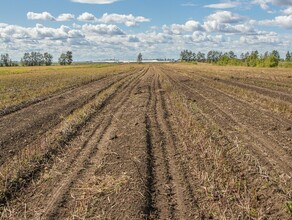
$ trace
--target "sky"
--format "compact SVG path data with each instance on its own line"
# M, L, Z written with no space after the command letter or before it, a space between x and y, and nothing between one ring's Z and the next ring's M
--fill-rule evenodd
M25 52L50 52L56 61L60 54L69 50L73 52L74 61L94 61L112 59L126 60L135 59L140 51L144 59L167 58L179 59L180 51L187 49L196 52L200 51L206 53L210 50L216 50L226 52L232 50L238 55L250 51L257 50L261 53L267 51L278 50L283 58L287 51L292 51L292 0L238 0L232 1L224 0L220 1L210 0L79 0L2 0L0 10L0 54L8 53L13 60L19 60Z

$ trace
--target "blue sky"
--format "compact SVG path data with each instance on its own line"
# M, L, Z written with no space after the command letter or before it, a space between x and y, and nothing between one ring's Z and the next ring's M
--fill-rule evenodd
M210 0L164 0L158 1L150 0L146 1L140 0L52 0L48 1L40 0L3 0L0 10L0 53L9 53L13 59L18 60L24 52L37 51L43 52L47 51L54 55L56 61L60 53L72 49L75 60L84 61L88 60L119 59L136 59L138 52L142 53L144 58L178 58L181 50L186 49L205 52L212 50L228 51L233 50L237 54L257 49L262 52L278 49L283 57L287 50L292 51L292 0L242 0L232 1L224 0L220 1Z

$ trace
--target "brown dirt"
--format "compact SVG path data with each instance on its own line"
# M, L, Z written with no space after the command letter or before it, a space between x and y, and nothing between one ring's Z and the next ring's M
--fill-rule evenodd
M181 69L181 74L166 66L152 65L144 71L109 77L69 92L60 104L60 96L51 98L42 103L30 106L0 119L11 125L11 130L6 131L4 126L0 127L3 137L12 136L14 141L6 141L0 156L7 155L12 146L23 143L27 139L31 141L43 138L40 134L51 129L62 120L60 114L68 114L83 105L92 97L98 96L99 91L122 79L129 78L91 119L80 130L66 145L60 153L41 170L41 174L32 179L28 185L19 189L6 203L1 209L0 218L31 219L251 219L291 219L286 203L292 200L291 185L292 187L291 121L267 111L263 111L248 103L210 86L207 81L192 78ZM33 111L36 116L28 119L21 118ZM50 123L44 127L39 125L45 122ZM5 119L13 116L14 120ZM12 129L17 124L17 129Z
M71 113L76 109L80 108L94 98L100 93L107 88L121 80L125 77L129 77L134 72L111 76L90 83L67 91L61 92L48 98L43 98L42 101L28 105L17 111L4 116L0 117L0 131L1 129L0 138L0 166L7 159L7 155L12 156L22 147L29 144L41 135L55 126L62 121L62 119Z

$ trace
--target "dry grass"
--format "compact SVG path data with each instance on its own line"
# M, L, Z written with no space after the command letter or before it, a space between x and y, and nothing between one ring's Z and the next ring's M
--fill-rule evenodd
M279 90L289 92L292 87L292 80L287 77L292 75L292 71L285 69L261 69L257 68L235 67L220 67L208 65L201 65L200 69L196 66L192 66L188 65L187 66L181 65L176 65L172 66L176 68L180 73L188 76L195 80L201 79L201 77L213 78L218 79L230 79L231 77L236 78L245 83L259 86L263 86L264 88L275 89L275 91ZM247 102L261 107L268 110L284 116L290 120L292 116L292 107L291 103L283 101L279 99L269 97L250 90L246 88L241 88L237 86L233 85L228 85L228 83L224 83L219 80L214 81L212 80L205 80L204 82L211 86L220 90L227 93L237 97ZM181 67L183 67L183 72Z
M0 69L0 110L12 106L27 102L62 90L90 82L111 74L116 74L127 71L135 67L135 65L83 65L81 66L74 66L60 67L56 66L48 67L13 67Z
M172 108L172 113L178 133L179 142L184 144L179 147L182 160L189 164L189 172L193 179L194 188L197 199L199 210L198 218L233 219L264 219L273 216L277 218L287 216L287 210L286 206L290 191L285 178L280 178L274 173L268 172L253 156L246 147L236 139L229 139L215 124L204 117L198 106L186 99L177 92L170 83L165 82L164 89L169 92Z
M233 95L248 102L248 103L253 104L260 106L265 109L271 110L276 113L286 117L286 118L291 119L292 115L292 107L291 103L290 103L259 94L250 90L237 87L238 86L228 85L217 81L216 83L210 82L208 82L209 84L213 86L213 87L225 92Z
M98 111L105 101L115 93L128 79L123 80L118 82L99 94L94 100L74 112L63 120L56 130L47 132L46 136L41 143L33 143L32 145L26 146L10 160L3 164L0 168L1 172L0 177L0 201L5 201L6 197L8 197L33 178L33 176L41 170L44 165L56 155L58 151L61 151L64 146L88 120Z

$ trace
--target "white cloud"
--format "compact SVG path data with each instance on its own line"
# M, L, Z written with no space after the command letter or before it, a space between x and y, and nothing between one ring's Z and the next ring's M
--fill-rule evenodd
M261 25L270 26L278 26L288 29L292 29L292 14L288 15L280 16L275 17L273 20L265 20L259 21L260 26Z
M68 21L76 19L74 18L76 17L72 14L67 13L61 14L56 18L48 12L37 13L33 12L28 12L27 14L27 18L30 20L39 20L56 21Z
M85 22L93 22L97 21L97 19L93 14L86 12L84 12L84 13L78 16L77 19L77 20Z
M260 6L262 9L267 11L268 9L269 11L269 5L268 4L272 1L270 0L253 0L253 2L251 3L256 4L260 5Z
M136 17L131 14L127 15L119 14L109 14L105 13L100 19L97 19L101 22L108 23L122 23L129 27L137 26L138 23L149 22L150 20L150 19L140 16Z
M30 20L47 20L54 21L56 20L54 16L53 16L48 12L36 13L32 12L28 12L27 14L27 18Z
M207 21L215 21L219 23L225 23L229 24L233 23L237 23L244 20L245 19L241 16L237 14L233 13L229 11L219 11L206 17Z
M278 35L273 32L264 32L264 33L260 35L256 35L242 36L240 37L239 42L246 45L257 45L255 46L262 45L275 45L281 43L281 42L279 39Z
M125 34L120 28L115 25L110 25L100 24L98 25L86 24L82 26L82 29L84 32L97 34L102 35L112 35L110 36L117 35L125 35Z
M199 31L205 30L204 29L200 23L194 20L190 20L183 24L173 24L169 26L164 25L163 28L163 30L165 33L172 34L180 35L186 32L190 32Z
M252 2L253 4L257 4L261 6L260 7L264 10L269 11L267 12L272 12L269 5L272 4L279 6L292 6L292 0L253 0Z
M292 13L292 7L289 7L284 10L283 11L284 14L291 15Z
M120 0L70 0L73 2L79 3L94 4L111 4Z
M211 4L203 6L206 8L223 9L234 8L240 5L240 3L238 2L225 2L225 3Z
M75 19L75 15L67 13L63 13L65 14L60 14L57 18L56 20L59 21L67 21L74 20Z

